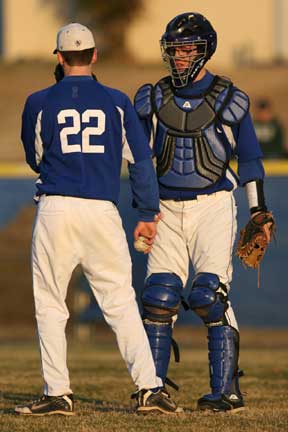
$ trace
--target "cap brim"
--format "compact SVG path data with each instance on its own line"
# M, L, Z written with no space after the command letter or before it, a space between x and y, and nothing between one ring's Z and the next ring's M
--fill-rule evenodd
M53 54L57 54L58 51L56 47L53 52Z

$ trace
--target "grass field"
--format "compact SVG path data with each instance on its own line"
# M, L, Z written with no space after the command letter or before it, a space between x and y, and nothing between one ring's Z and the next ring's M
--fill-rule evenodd
M247 410L237 414L205 414L194 411L197 398L208 390L207 354L205 347L205 335L203 329L191 329L185 328L176 332L182 348L181 353L182 359L179 365L171 364L170 375L182 387L179 393L173 392L173 396L185 410L184 415L170 416L151 416L141 417L131 412L129 397L134 388L123 362L118 353L112 334L106 331L95 337L93 343L76 343L72 341L69 345L69 365L72 384L76 399L76 416L68 418L57 416L36 418L16 416L13 412L14 406L37 396L41 393L42 381L40 376L38 352L36 341L22 343L2 341L0 349L0 380L1 384L0 405L0 432L28 431L32 432L53 431L105 432L152 431L163 432L176 431L267 432L288 430L287 391L288 387L287 350L287 331L243 331L242 339L241 365L247 375L242 378L242 391L246 393Z

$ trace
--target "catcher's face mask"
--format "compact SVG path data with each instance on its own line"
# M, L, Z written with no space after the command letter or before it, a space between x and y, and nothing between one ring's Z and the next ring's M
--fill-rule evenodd
M188 79L190 78L196 77L196 72L199 72L206 62L207 54L207 40L198 40L188 45L186 41L180 42L167 42L161 40L160 44L163 60L167 65L174 87L183 87L188 83Z
M208 20L201 14L192 12L188 12L176 16L167 24L165 33L161 36L160 45L163 59L167 65L171 76L174 87L183 87L188 83L188 79L194 81L200 71L209 58L212 56L216 49L217 43L217 34Z

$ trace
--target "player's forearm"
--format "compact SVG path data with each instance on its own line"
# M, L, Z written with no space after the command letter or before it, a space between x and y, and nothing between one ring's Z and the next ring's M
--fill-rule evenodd
M36 154L34 145L31 145L31 141L32 143L33 141L31 137L26 137L22 129L22 134L21 136L24 149L26 158L26 162L34 172L39 173L39 167L36 161Z
M250 213L254 215L256 213L260 211L267 211L266 203L265 200L264 191L263 180L256 179L245 184L245 188L247 195L250 212Z
M38 173L40 172L39 167L36 161L36 155L34 146L31 147L23 137L22 135L22 140L24 148L26 158L26 162L34 172Z
M36 163L35 161L30 161L30 162L26 159L27 164L28 164L33 171L38 174L40 173L40 171L39 167Z
M154 217L159 213L159 196L157 179L151 158L132 164L128 164L133 200L133 206L138 209L139 216L139 220L150 222L154 221Z
M262 160L258 158L245 162L238 162L238 172L241 186L245 186L250 212L252 215L259 211L266 211L267 209L265 201L264 190L264 182L263 184L265 174L262 162Z

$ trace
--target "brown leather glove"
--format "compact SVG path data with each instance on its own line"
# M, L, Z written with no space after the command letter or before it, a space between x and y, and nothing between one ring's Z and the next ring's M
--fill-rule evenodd
M267 248L276 229L275 221L271 212L265 211L261 211L255 214L247 224L240 232L240 238L237 245L236 254L246 266L254 268L258 267L263 258Z

